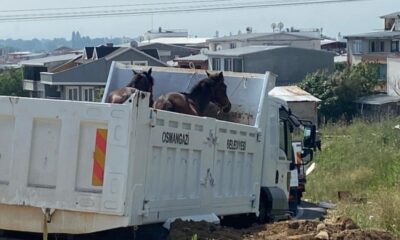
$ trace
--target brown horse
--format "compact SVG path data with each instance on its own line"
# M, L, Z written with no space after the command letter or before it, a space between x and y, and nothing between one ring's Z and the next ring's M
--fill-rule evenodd
M138 90L142 91L149 92L151 93L149 106L151 107L153 105L152 92L154 81L153 77L151 75L152 71L151 67L147 72L145 71L139 73L134 70L132 70L134 74L133 78L132 79L126 87L120 88L113 91L107 96L107 102L110 103L122 104L123 103L134 93Z
M231 104L227 96L226 91L227 88L224 82L223 73L211 74L206 72L208 77L200 81L193 87L189 93L172 92L165 95L159 97L154 103L153 107L156 109L160 109L175 112L198 116L203 116L206 109L209 103L212 102L216 104L224 113L229 112L231 108Z

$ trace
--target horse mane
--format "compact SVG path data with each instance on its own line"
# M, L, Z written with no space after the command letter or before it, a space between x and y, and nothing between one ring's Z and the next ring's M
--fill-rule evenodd
M208 75L208 77L201 80L194 85L189 92L190 93L181 93L183 94L187 97L193 100L197 103L197 107L199 112L203 112L206 108L211 99L211 95L212 93L211 88L214 83L218 80L216 79L220 79L219 74L214 74L212 75Z

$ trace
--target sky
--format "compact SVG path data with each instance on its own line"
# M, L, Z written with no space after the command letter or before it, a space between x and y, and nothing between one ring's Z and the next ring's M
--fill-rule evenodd
M236 34L240 29L243 33L248 26L252 27L254 32L270 32L272 23L283 22L286 28L322 28L325 35L336 37L340 31L341 35L369 32L383 29L383 20L380 16L400 10L399 0L366 0L368 1L294 6L287 6L263 8L187 13L161 14L134 16L88 18L84 19L51 20L16 22L0 22L0 39L30 39L34 38L47 39L62 37L70 39L73 31L79 31L81 35L93 37L136 37L151 29L156 29L160 26L165 29L187 29L190 36L213 37L218 30L220 36ZM111 2L107 0L69 0L65 1L55 0L42 0L38 1L26 0L3 0L0 9L0 16L7 14L7 10L70 7L118 4L128 4L143 3L143 1L133 0L115 0ZM145 3L164 2L160 0L147 0Z

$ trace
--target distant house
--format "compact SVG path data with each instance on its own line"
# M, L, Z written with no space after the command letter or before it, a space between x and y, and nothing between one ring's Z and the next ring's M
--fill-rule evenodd
M144 39L146 40L150 40L158 38L164 38L183 37L188 37L188 31L185 29L162 29L162 27L160 27L156 30L149 30L144 33Z
M97 47L93 48L85 48L82 58L66 63L51 71L41 72L40 77L40 82L45 85L48 86L56 87L60 95L60 99L84 101L94 101L96 92L105 86L111 64L114 61L130 64L133 64L147 66L166 66L168 65L139 50L134 48Z
M30 97L37 97L41 98L50 97L58 98L59 94L56 87L49 86L45 86L41 81L41 72L47 72L52 71L63 64L67 62L80 57L80 56L73 54L63 55L53 56L42 58L23 61L21 63L23 74L23 89L29 93Z
M326 40L321 41L321 49L324 50L331 51L339 54L343 54L347 52L347 41L343 39L339 40L330 40L326 39Z
M22 61L34 59L43 58L48 56L48 54L43 52L41 53L22 52L10 52L12 53L8 53L6 57L6 63L15 64L19 63Z
M359 98L355 103L357 104L358 111L360 115L364 118L371 120L381 120L389 116L398 116L400 113L400 96L392 96L385 94L376 94Z
M270 96L273 96L281 99L287 103L293 114L301 119L310 121L315 124L318 124L318 112L317 110L318 104L321 100L315 97L309 93L296 86L283 86L279 87L274 87L269 93Z
M206 41L211 38L197 37L160 37L162 38L158 38L150 40L146 40L139 43L139 45L143 45L155 43L159 43L173 45L186 47L198 49L204 48L208 48L208 44Z
M64 46L57 48L52 51L51 54L54 55L61 55L74 53L75 51L74 49Z
M348 53L348 60L349 64L357 64L362 61L381 63L381 78L386 79L387 58L389 57L393 58L400 57L400 12L391 14L380 17L384 20L384 30L380 31L349 35L344 37L348 40L348 45L347 49Z
M319 31L295 32L282 32L260 33L254 33L250 31L246 33L229 36L215 38L207 40L209 44L209 51L217 51L229 49L239 48L256 45L257 46L263 45L268 46L288 46L300 48L319 50L321 49L321 34Z
M249 46L237 48L215 51L210 51L204 54L208 55L209 70L222 71L244 72L255 73L264 73L268 71L278 75L276 85L280 86L293 84L302 81L307 74L315 72L318 70L326 70L330 72L334 70L334 53L325 51L284 46Z
M181 68L187 68L202 69L207 70L208 68L208 56L203 54L196 54L198 55L193 55L185 57L180 58L176 58L174 61L178 63L178 67Z
M147 44L139 44L141 45L136 48L142 51L156 50L158 53L159 59L165 63L172 61L177 58L184 57L196 54L197 54L201 51L199 49L191 48L180 46L170 44L158 43L151 43Z

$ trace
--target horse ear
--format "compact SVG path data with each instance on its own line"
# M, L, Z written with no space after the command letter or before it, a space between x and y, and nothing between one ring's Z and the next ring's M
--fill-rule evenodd
M211 74L207 71L205 71L208 77L210 77Z
M219 74L219 79L222 80L223 80L223 74L222 70Z
M150 76L152 72L152 68L150 68L147 73L148 75L149 76Z
M132 70L132 71L134 74L135 75L139 74L133 69Z

